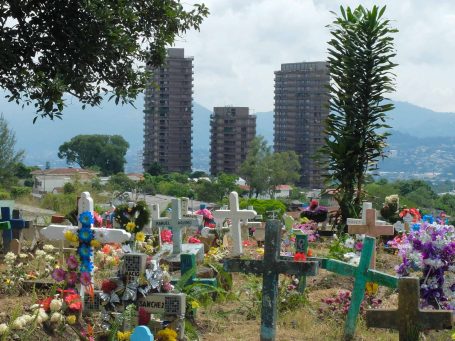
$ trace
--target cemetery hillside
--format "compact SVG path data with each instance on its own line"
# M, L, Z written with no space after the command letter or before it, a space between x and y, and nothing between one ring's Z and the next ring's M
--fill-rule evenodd
M0 341L66 340L85 341L370 341L455 341L455 197L451 131L453 114L431 111L403 102L422 85L410 80L408 19L415 5L403 0L406 17L395 1L388 7L364 1L354 7L307 0L263 1L251 4L221 0L204 3L154 0L148 1L50 1L5 1L0 12L0 87L4 96L0 112ZM438 25L448 32L446 19L455 13L453 4L444 4ZM429 24L413 14L413 20L421 24L421 41L428 45ZM442 85L424 89L428 98L452 91ZM216 106L231 100L251 102L250 106ZM213 112L192 101L214 100ZM255 105L274 105L273 113L254 110ZM267 82L270 99L261 94Z

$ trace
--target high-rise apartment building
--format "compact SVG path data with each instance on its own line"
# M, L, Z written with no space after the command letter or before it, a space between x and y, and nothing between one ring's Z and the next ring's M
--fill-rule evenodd
M213 176L222 173L237 174L241 164L246 158L249 147L256 134L256 115L249 115L249 107L214 107L214 111L211 117L210 125L211 127L211 146L210 171Z
M152 164L159 163L163 170L170 172L174 171L181 172L191 171L192 123L193 66L193 57L184 57L184 48L169 48L165 62L161 67L152 70L152 86L145 90L145 100L144 151L143 167L146 172Z
M317 164L312 158L315 153L324 143L324 123L329 113L328 102L329 98L327 86L330 80L326 62L282 63L280 71L275 71L275 98L274 125L274 148L275 152L294 151L299 155L302 168L299 185L306 188L322 188L322 173Z

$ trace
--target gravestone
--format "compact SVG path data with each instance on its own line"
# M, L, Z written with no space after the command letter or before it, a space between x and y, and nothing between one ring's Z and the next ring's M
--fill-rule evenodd
M137 326L134 330L131 336L130 341L154 341L154 337L150 330L147 326L144 326L140 325L142 326Z
M269 220L266 224L266 233L264 259L258 260L226 259L224 262L224 269L229 272L239 272L257 274L263 274L262 304L260 341L271 341L275 340L276 334L277 308L278 286L278 280L279 274L284 274L300 276L305 275L316 275L318 268L318 262L297 262L280 259L281 229L281 223L277 220Z
M399 295L398 310L379 309L375 310L367 310L366 315L366 321L367 327L379 328L394 329L399 331L399 341L418 341L420 331L433 329L436 330L452 328L452 321L453 311L423 310L419 309L419 295L420 287L418 278L407 277L399 278Z
M83 313L86 314L96 313L101 311L103 310L101 296L99 295L103 292L95 289L93 296L89 295L85 295L81 297L83 306Z
M197 266L196 259L194 254L181 254L181 263L180 268L181 274L181 278L185 277L185 275L191 272L191 275L184 285L187 285L195 283L199 283L216 287L217 286L217 282L216 278L196 278Z
M351 296L351 302L346 319L344 329L344 336L345 340L349 340L354 337L358 315L360 311L360 307L365 295L365 290L367 282L373 282L387 287L396 288L398 284L398 278L375 270L369 269L370 262L374 251L375 239L367 236L364 241L364 245L362 251L359 264L357 267L347 263L332 259L322 259L322 267L328 271L336 273L345 276L354 277L354 287Z
M243 252L242 242L241 235L241 221L254 218L258 214L253 210L239 210L238 192L231 192L229 196L229 210L217 210L213 212L214 218L222 220L229 219L231 220L231 226L230 230L233 241L233 247L232 256L236 257L240 256Z
M364 202L362 213L362 218L359 222L359 219L348 218L347 222L348 226L348 234L364 234L371 237L378 237L384 235L394 236L394 229L392 225L388 225L383 221L377 220L376 217L377 214L375 209L371 207L371 203ZM376 262L376 249L374 246L373 254L371 260L371 268L374 269Z
M11 246L10 244L13 238L17 239L15 247L17 248L20 254L20 241L19 241L22 229L31 226L22 219L20 218L14 218L11 214L12 212L10 207L1 207L1 217L0 222L9 222L10 226L10 230L5 226L3 230L3 247L4 253L11 251ZM19 217L18 213L16 212L16 216Z
M202 262L204 258L204 248L203 244L182 244L182 230L187 227L194 226L198 226L198 219L194 217L188 218L182 218L180 199L172 199L172 210L170 218L163 218L159 217L159 207L157 204L157 209L153 211L152 222L152 227L162 229L164 228L171 229L172 233L172 239L173 243L171 247L169 244L161 244L161 252L173 251L170 257L165 257L167 261L174 263L180 263L180 254L185 253L195 254L199 262Z
M10 249L10 245L12 238L12 236L11 225L9 221L0 221L0 230L2 230L3 251L3 255L4 254L8 253Z
M303 254L307 255L308 249L308 235L304 234L301 230L297 230L296 232L295 230L295 252L303 253ZM306 285L306 276L301 276L299 279L298 291L302 293L305 291Z
M129 283L135 280L145 273L146 266L147 256L146 254L136 253L128 253L123 255L122 259L123 265L122 263L121 274L125 276L127 283Z

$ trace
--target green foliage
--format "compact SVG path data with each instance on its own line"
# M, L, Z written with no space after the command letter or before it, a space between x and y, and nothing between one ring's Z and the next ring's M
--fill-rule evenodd
M212 202L221 202L224 198L228 196L231 191L237 190L236 180L238 176L227 174L222 173L215 177L210 181L202 179L194 183L193 185L196 199L201 201Z
M74 184L71 182L67 182L69 183L65 183L63 187L63 193L66 194L75 193L76 189Z
M68 194L62 194L46 193L42 198L41 203L41 207L47 209L53 210L62 214L66 215L73 211L76 206L76 193Z
M103 175L109 175L124 171L125 157L126 153L129 147L129 143L120 135L77 135L70 140L59 147L58 158L65 159L68 164L76 163L82 168L98 168Z
M119 205L115 208L114 214L114 218L117 223L123 228L130 222L134 222L136 226L134 230L129 232L137 233L141 231L145 225L149 224L150 218L150 209L145 201L137 201L133 207L129 207L128 203Z
M127 177L127 175L123 173L118 173L116 174L111 176L108 182L108 186L112 191L116 191L125 192L132 191L136 186L135 182Z
M276 153L272 153L270 147L262 136L257 136L251 143L247 157L240 167L239 173L241 177L245 179L250 188L249 196L250 198L255 194L257 196L262 193L268 191L273 199L275 192L275 186L282 184L292 184L300 179L299 171L301 167L299 161L298 155L292 151Z
M397 30L390 27L389 20L382 18L386 7L380 8L374 5L371 11L359 6L353 10L349 7L345 9L340 6L341 16L337 17L330 26L331 39L328 43L328 67L331 78L330 88L330 113L327 119L325 145L321 148L320 162L328 170L326 179L330 187L337 189L336 199L340 206L341 219L338 228L344 230L347 217L356 217L360 210L368 171L375 171L379 158L384 157L383 151L388 133L379 133L380 129L388 128L385 122L387 112L393 109L393 104L385 102L386 94L394 90L394 78L393 69L396 65L391 60L395 55L392 36Z
M7 200L11 198L11 197L10 193L6 191L0 190L0 200Z
M162 181L158 183L157 188L157 192L161 194L173 196L178 197L188 197L191 191L191 188L189 184L183 184L178 182L174 180L170 181Z
M161 175L165 173L162 166L159 162L153 162L146 171L148 173L153 176L156 176Z
M92 106L101 104L103 94L111 93L117 103L131 103L146 87L148 80L145 64L152 67L161 65L164 60L167 46L172 46L176 37L180 37L189 29L199 29L203 19L208 15L208 9L202 4L194 4L190 9L179 1L168 1L158 0L142 1L136 0L128 1L106 0L74 1L67 0L55 1L44 6L41 0L4 1L0 13L0 21L9 25L3 25L0 34L0 45L3 52L0 64L0 86L10 92L9 100L27 104L34 103L38 115L60 118L65 102L63 95L69 94L81 101L83 109L87 104Z
M32 190L30 187L17 186L13 186L11 189L11 197L14 199L30 195Z
M15 175L16 165L22 161L24 152L20 151L16 152L15 149L16 142L15 133L8 128L8 124L3 115L0 115L0 184L7 188L11 186L16 184L17 180Z
M242 209L246 208L249 206L253 206L258 215L262 215L265 220L268 216L267 212L272 211L277 211L277 218L281 220L282 214L286 212L286 205L282 202L278 200L274 199L265 200L261 199L241 199L239 204Z
M192 179L195 179L203 177L209 177L209 176L206 172L202 171L193 171L195 172L191 173L189 177Z
M342 235L338 237L339 238L333 240L329 248L328 258L330 258L344 261L344 254L351 251L351 249L347 248L344 243L349 236L348 234L342 234Z

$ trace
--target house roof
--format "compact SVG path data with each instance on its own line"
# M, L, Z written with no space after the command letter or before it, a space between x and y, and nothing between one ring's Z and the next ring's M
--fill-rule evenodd
M275 187L275 190L285 191L288 190L292 190L292 187L289 185L279 185Z
M144 175L140 173L129 173L128 172L127 177L133 180L144 180Z
M77 174L83 174L96 175L97 173L96 171L78 168L53 168L55 169L36 170L31 172L32 175L52 175L71 176Z

